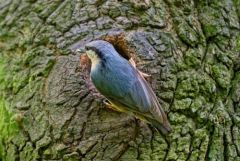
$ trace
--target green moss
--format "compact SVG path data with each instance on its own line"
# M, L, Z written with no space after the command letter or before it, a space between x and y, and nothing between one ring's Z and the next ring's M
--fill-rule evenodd
M190 49L184 56L184 58L186 65L194 68L200 67L201 63L201 58L196 51Z
M230 84L231 80L231 72L228 71L227 67L221 64L217 65L213 65L212 68L212 72L213 76L219 85L223 88L228 88Z
M1 29L0 34L0 40L6 40L7 39L8 40L15 37L15 33L11 32L7 29Z
M204 97L201 96L197 98L193 100L192 100L190 108L191 112L194 113L199 110L202 106L204 101Z
M201 38L196 31L197 30L195 30L191 27L189 25L184 19L180 19L178 16L174 21L177 25L175 25L175 26L177 33L183 42L184 42L192 47L197 46L195 45L199 44L199 41L201 41Z
M112 6L111 6L109 11L109 15L111 18L115 18L121 15L121 12L118 7Z
M215 97L216 93L216 86L214 80L211 79L208 75L203 73L201 76L201 78L200 85L201 83L200 89L201 95L208 96L206 97L205 98L205 99L210 100L210 99Z
M178 86L176 92L175 96L177 97L175 98L185 98L189 97L193 98L194 97L198 94L199 90L199 88L198 81L196 79L188 78L188 79L181 81Z
M186 99L176 100L174 101L173 105L173 109L180 110L185 110L189 109L192 102L193 101L189 98L184 98Z
M233 61L232 60L236 59L237 56L234 54L230 52L229 53L225 52L226 53L220 52L218 52L216 56L217 56L218 60L222 62L222 63L228 67L231 67L233 65Z
M208 144L209 140L208 133L207 129L198 129L194 131L193 139L192 144L192 155L191 155L189 160L191 161L194 160L204 161L206 152L207 152Z
M219 128L215 128L214 132L212 136L212 144L210 144L210 152L209 150L208 160L215 161L224 160L224 150L222 145L224 144L223 141L222 136L223 138L223 132L224 130Z
M35 161L40 158L39 157L37 150L35 149L34 148L32 144L33 143L27 142L25 146L20 154L20 160L29 161Z
M14 93L16 93L28 83L29 77L29 70L22 70L21 69L21 67L12 65L13 66L9 66L9 62L7 62L4 60L0 60L0 88L2 91L5 90L11 91ZM15 60L12 59L11 61L13 61L14 63L18 63L20 64L22 62L14 62ZM21 71L19 73L19 70L21 70Z
M5 144L6 143L11 140L14 136L14 135L18 133L18 123L16 122L17 118L12 112L10 106L10 105L4 97L4 95L2 92L7 86L9 82L5 79L4 79L6 75L5 66L5 62L2 58L0 61L0 159L2 158L3 161L6 160L10 160L6 158L7 156L5 149L6 149Z
M153 150L152 153L152 157L153 159L151 160L163 160L166 154L166 152L168 149L168 147L165 140L161 137L163 136L158 135L154 135L154 141L152 143Z
M74 153L67 154L63 156L63 160L66 161L75 161L80 159L80 157L78 153L76 152L72 152Z
M238 102L240 99L240 72L237 72L235 75L235 77L233 81L232 82L232 88L233 90L231 92L231 96L233 100L233 101Z
M177 146L176 150L179 152L181 152L185 153L185 157L187 157L187 155L190 151L190 145L191 139L190 135L185 135L187 136L182 137L177 140Z
M4 64L3 66L4 62L4 61L0 59L0 92L4 89L5 85L5 81L4 76L5 76L4 69Z
M1 130L0 137L0 158L4 159L2 160L4 161L6 156L6 153L4 145L6 142L10 141L13 136L18 133L18 125L15 119L13 114L9 108L9 104L2 98L0 100L0 132Z
M136 157L137 159L138 154L137 149L132 147L129 147L129 148L123 155L120 159L119 161L134 160L135 160Z
M237 44L236 42L237 45L237 48L240 52L240 33L236 40Z
M224 28L223 26L225 26L225 22L223 18L218 9L214 9L208 6L205 6L200 8L201 11L200 16L199 18L203 28L203 31L207 39L208 38L213 37L220 33L224 35L229 36L229 32L228 28Z
M216 35L218 34L216 33L218 33L220 29L219 30L218 26L211 24L206 24L204 27L204 33L208 36L206 37L210 37Z

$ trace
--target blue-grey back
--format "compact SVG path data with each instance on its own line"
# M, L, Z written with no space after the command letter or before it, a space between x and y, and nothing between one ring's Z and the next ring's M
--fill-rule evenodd
M91 71L91 78L98 91L110 100L126 105L126 109L127 108L138 111L147 112L152 108L151 94L148 90L148 86L143 80L136 69L130 64L127 60L120 56L119 57L115 56L113 57L111 56L106 59L104 63L100 64L94 71Z
M160 105L155 94L148 83L143 77L138 70L133 67L128 61L119 55L111 44L107 42L101 40L97 40L92 42L88 44L87 48L96 52L100 59L100 63L94 64L94 68L91 71L91 77L94 84L101 94L102 94L112 103L110 104L116 105L132 113L136 114L141 117L154 124L158 129L169 132L171 129L166 115Z
M91 78L93 82L96 87L100 92L101 93L107 97L108 96L113 96L121 98L124 97L134 83L137 81L135 76L136 72L134 68L130 65L128 61L120 56L110 56L106 59L102 60L95 70L91 72Z

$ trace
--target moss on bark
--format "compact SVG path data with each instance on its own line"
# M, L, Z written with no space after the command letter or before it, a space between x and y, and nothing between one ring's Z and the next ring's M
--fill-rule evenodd
M69 0L63 1L59 0L53 1L38 0L8 1L0 0L0 134L0 160L32 160L80 160L84 161L95 160L142 160L146 161L171 160L204 160L208 161L217 160L240 160L240 65L240 37L239 12L240 4L238 0L188 1L180 0L147 0L139 2L134 0L125 1ZM97 96L95 90L91 89L91 84L87 83L88 76L80 69L79 55L72 51L78 46L82 46L85 42L110 36L118 35L123 32L125 43L131 50L130 54L136 61L139 69L152 75L150 82L168 116L174 131L167 137L162 136L146 124L127 115L104 108L102 104L103 97Z

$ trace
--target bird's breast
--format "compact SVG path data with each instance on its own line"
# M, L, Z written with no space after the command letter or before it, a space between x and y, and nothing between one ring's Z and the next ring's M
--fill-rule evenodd
M96 57L92 59L91 62L91 72L96 70L98 68L100 61L100 59Z

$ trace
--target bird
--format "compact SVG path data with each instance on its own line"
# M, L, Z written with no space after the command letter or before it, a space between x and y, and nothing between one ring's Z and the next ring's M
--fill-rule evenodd
M90 76L92 82L96 88L98 92L102 94L106 98L108 102L107 104L115 110L129 114L152 125L155 128L162 134L167 135L172 131L171 127L166 115L157 98L157 97L151 87L145 79L143 74L130 62L125 58L120 55L116 50L112 44L104 40L94 40L87 43L84 50L87 55L91 61L91 65Z

